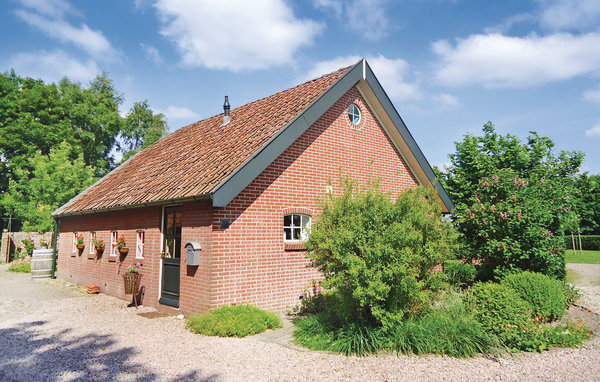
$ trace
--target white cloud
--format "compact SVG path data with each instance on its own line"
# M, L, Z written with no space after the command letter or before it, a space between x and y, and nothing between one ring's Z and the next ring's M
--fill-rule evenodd
M140 43L140 45L144 51L146 55L146 58L150 60L156 64L162 64L164 63L160 54L160 53L157 48L153 46L148 44Z
M585 136L588 137L596 137L600 138L600 123L598 123L591 128L587 130L586 129Z
M234 1L182 0L175 2L164 0L158 0L155 7L162 26L160 32L174 42L182 57L183 65L190 67L197 67L201 66L213 69L225 69L236 71L247 69L265 69L270 67L292 63L294 54L302 47L311 44L315 36L322 30L323 26L311 20L297 19L292 10L283 0L258 0L252 1L240 0Z
M405 80L409 73L409 64L400 58L396 59L387 58L382 55L365 58L390 98L399 101L411 100L412 101L421 99L422 95L416 83L410 83ZM347 56L343 57L338 57L331 60L316 63L305 76L306 79L311 79L336 70L343 67L357 63L362 58L357 56Z
M600 84L597 89L593 90L588 90L583 93L583 99L589 102L600 104Z
M387 16L387 0L355 0L351 1L333 0L313 0L313 4L317 9L321 9L326 12L331 12L338 20L345 27L369 40L377 40L387 36L389 28L390 22Z
M600 1L596 0L538 0L541 10L539 17L539 21L542 26L551 30L586 30L590 29L597 30L600 20Z
M70 4L63 0L19 0L20 4L25 7L31 9L40 14L53 18L61 18L68 14L77 14L78 12L74 10Z
M101 32L90 29L85 23L78 27L73 26L64 20L60 19L50 19L37 14L22 10L17 10L16 13L20 18L31 26L38 29L50 37L58 40L64 43L71 43L96 58L103 59L110 61L116 59L117 57L111 45Z
M67 77L71 80L82 82L87 82L94 78L100 71L95 62L91 60L82 62L59 50L49 52L45 51L26 53L20 53L10 58L8 64L9 67L13 68L20 74L36 78L40 78L47 82L59 82L63 77Z
M460 108L462 106L459 100L456 96L449 94L445 93L441 93L436 96L433 97L434 101L443 108L452 109Z
M511 37L498 34L473 35L465 39L457 39L455 45L445 40L433 43L433 50L440 58L439 68L435 77L442 83L448 85L457 85L480 84L486 87L511 87L515 88L539 85L550 82L570 79L577 76L600 72L600 34L592 33L577 35L564 33L541 37L536 35L530 35L526 37Z
M172 105L167 108L167 111L163 113L170 119L182 119L191 120L198 119L199 115L186 107L174 106Z

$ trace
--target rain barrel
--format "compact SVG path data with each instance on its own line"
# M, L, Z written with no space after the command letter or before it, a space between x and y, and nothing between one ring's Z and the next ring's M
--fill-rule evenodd
M31 262L31 275L33 280L46 279L51 278L52 263L52 259L53 249L42 248L33 251Z

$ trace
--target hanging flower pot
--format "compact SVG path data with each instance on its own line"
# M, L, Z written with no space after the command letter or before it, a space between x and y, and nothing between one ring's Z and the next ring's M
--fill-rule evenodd
M85 248L85 244L81 243L77 243L76 246L77 249L81 251Z
M128 254L129 248L127 247L119 247L118 249L120 254L123 256L126 256Z

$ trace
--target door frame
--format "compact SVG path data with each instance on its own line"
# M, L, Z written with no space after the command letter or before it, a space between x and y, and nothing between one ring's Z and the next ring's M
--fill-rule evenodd
M157 289L158 302L159 304L172 307L172 306L159 303L162 297L162 293L163 271L163 259L162 254L165 250L164 245L165 238L164 231L164 225L165 209L171 207L183 206L183 203L178 203L174 204L163 205L161 209L161 214L159 226L160 234L160 247L159 260L160 258L159 265L159 275ZM181 271L181 265L180 267L180 273ZM172 308L178 308L177 306Z

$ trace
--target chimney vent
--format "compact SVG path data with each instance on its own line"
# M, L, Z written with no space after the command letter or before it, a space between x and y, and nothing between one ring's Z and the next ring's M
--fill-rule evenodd
M225 96L225 99L223 107L224 111L223 123L222 126L226 125L231 121L230 112L230 105L228 101L228 96Z

